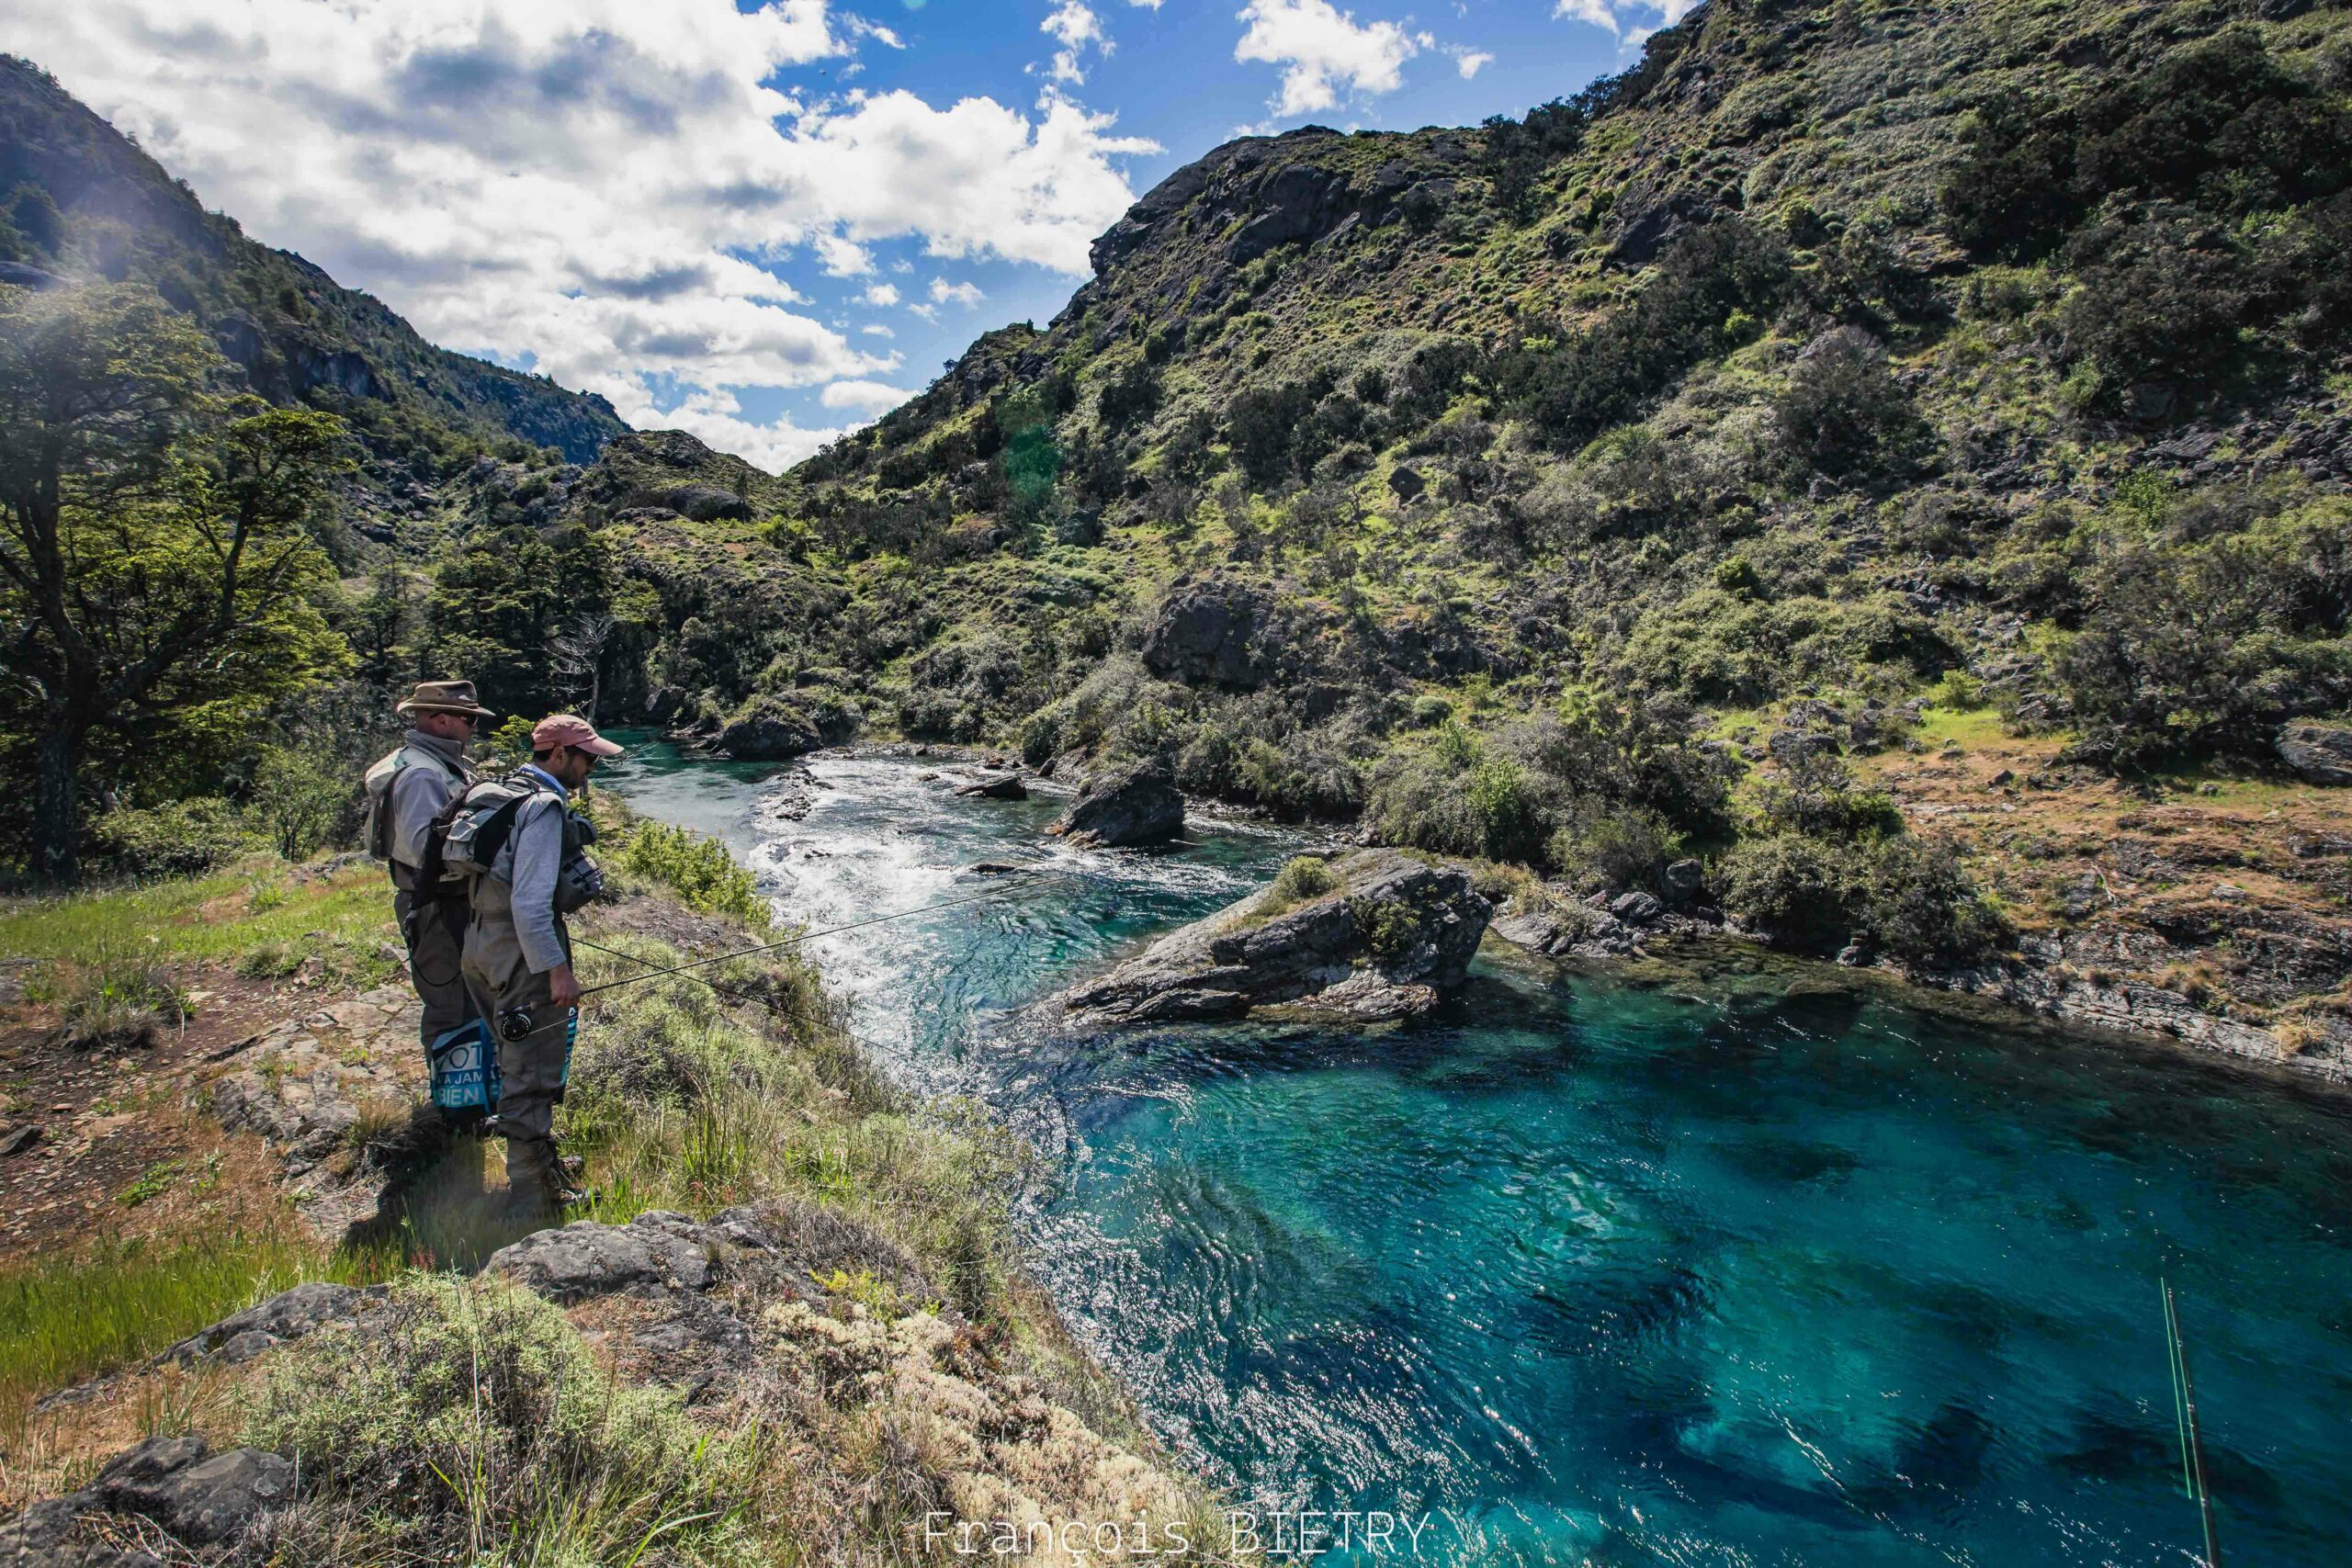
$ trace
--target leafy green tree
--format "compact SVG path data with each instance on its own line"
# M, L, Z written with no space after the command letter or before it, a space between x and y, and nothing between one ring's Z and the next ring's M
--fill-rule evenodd
M85 769L96 754L114 769L166 757L187 733L215 733L338 667L348 656L311 601L329 574L308 525L345 462L342 422L325 414L227 404L204 390L217 359L203 338L151 291L133 286L40 292L0 289L0 643L11 678L1 694L17 733L31 735L33 869L51 884L76 881Z
M570 530L547 537L520 525L475 541L440 565L428 601L429 629L424 664L429 677L474 679L487 705L505 713L546 712L559 685L557 643L582 615L610 610L617 573L605 548L583 531Z

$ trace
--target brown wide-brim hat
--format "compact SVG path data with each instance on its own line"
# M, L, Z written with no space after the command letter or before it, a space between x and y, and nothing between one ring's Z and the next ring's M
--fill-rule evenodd
M397 705L396 713L402 716L423 713L444 712L463 714L482 718L492 718L494 715L477 701L474 684L471 681L419 682L410 694Z

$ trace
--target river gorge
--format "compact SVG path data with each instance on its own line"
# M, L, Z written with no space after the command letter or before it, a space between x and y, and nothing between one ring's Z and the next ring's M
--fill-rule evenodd
M2352 1522L2352 1104L2335 1093L2171 1053L1921 1009L1826 972L1732 952L1676 967L1554 970L1489 941L1466 994L1425 1021L1367 1031L1221 1023L1070 1035L1034 1004L1135 944L1261 886L1304 841L1291 834L1196 819L1168 852L1075 851L1042 835L1059 803L957 798L932 761L827 754L808 760L806 812L780 812L778 768L686 761L650 740L609 772L608 785L640 813L723 837L791 921L817 930L986 894L976 901L813 941L867 1046L910 1089L982 1099L1039 1149L1045 1169L1024 1213L1033 1273L1173 1449L1235 1499L1265 1510L1430 1514L1415 1562L1714 1564L2187 1563L2199 1549L2197 1507L2184 1497L2158 1280L2178 1292L2222 1543L2232 1563L2334 1562ZM968 869L985 861L1034 874L991 880Z

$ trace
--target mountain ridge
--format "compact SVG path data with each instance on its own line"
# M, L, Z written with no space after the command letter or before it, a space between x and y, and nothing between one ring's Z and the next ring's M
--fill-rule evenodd
M11 226L9 265L32 273L148 281L176 309L197 320L255 392L281 404L321 397L383 446L395 445L397 419L370 419L374 403L421 415L478 440L503 437L559 449L569 461L587 462L625 426L605 399L431 344L374 296L345 288L307 258L247 239L233 219L206 210L194 191L29 62L0 55L0 192L44 194L62 253L45 249Z

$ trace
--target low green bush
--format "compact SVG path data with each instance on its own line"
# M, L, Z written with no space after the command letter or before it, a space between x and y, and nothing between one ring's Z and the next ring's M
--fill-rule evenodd
M275 1359L247 1416L247 1442L294 1457L306 1482L304 1502L281 1520L279 1547L291 1560L763 1563L756 1506L763 1454L752 1438L707 1432L687 1418L674 1392L623 1385L601 1364L558 1307L504 1281L424 1274L401 1279L368 1334L319 1333Z
M92 838L101 859L113 872L141 879L199 874L254 852L261 845L235 805L223 797L204 796L142 808L119 808L101 815L92 826Z
M736 863L723 842L683 828L649 820L633 822L616 862L622 869L669 887L692 908L729 917L764 933L772 924L772 910L752 873Z
M1288 861L1253 908L1252 914L1259 919L1271 919L1306 902L1337 890L1341 882L1324 858L1306 854Z

